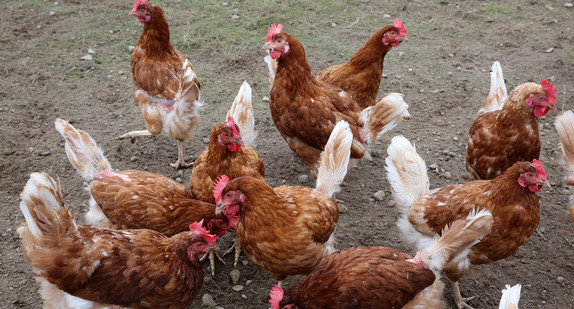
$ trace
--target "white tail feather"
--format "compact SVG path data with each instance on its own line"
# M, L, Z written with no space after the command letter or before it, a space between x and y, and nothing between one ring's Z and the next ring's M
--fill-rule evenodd
M491 68L491 82L490 89L489 93L477 115L481 115L488 112L502 109L504 103L508 96L506 87L503 76L501 67L499 62L495 61Z
M190 62L186 59L183 64L182 67L184 74L181 79L180 87L175 96L176 107L176 112L178 116L189 115L197 115L199 118L199 110L206 105L201 100L199 82Z
M521 286L522 285L518 284L517 285L510 287L510 285L506 285L506 288L502 290L502 294L499 306L499 309L518 309L518 305L521 293Z
M372 142L391 130L400 122L404 119L410 117L408 110L408 105L403 99L402 94L396 93L389 93L382 98L373 106L367 108L362 111L360 117L360 122L364 123L363 130L368 143Z
M386 165L387 177L391 185L394 198L397 205L403 213L406 213L413 202L423 195L429 193L429 181L424 160L418 155L414 146L403 136L394 136L387 150L388 156L386 159Z
M555 126L559 134L561 143L558 148L557 153L560 163L564 166L568 173L567 183L570 185L574 185L574 112L570 110L565 112L561 115L556 118L555 122Z
M70 162L78 171L83 178L87 181L93 180L96 174L106 169L111 170L111 166L100 147L98 147L95 141L91 138L89 134L81 130L78 130L72 126L69 122L61 119L56 119L55 124L56 129L66 140L65 148L67 156Z
M255 122L252 101L252 90L247 81L244 81L230 109L227 114L226 118L232 116L239 129L243 142L253 148L255 147L257 133L255 130Z
M480 241L486 235L490 233L493 221L492 213L485 209L481 210L477 207L470 212L466 219L454 221L450 226L443 229L442 235L431 248L422 254L422 259L425 265L429 266L430 269L440 271L443 269L446 264L459 260L468 256L471 247Z
M321 193L330 198L332 198L333 194L339 190L339 187L345 177L350 157L350 152L353 136L348 123L346 121L341 120L336 125L331 134L323 152L321 153L316 187L316 191Z

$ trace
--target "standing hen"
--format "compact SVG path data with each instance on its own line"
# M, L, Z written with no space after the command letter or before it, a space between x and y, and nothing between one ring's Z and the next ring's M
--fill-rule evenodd
M361 49L355 53L347 63L337 65L329 67L316 74L317 79L336 86L342 89L352 96L359 106L363 109L376 104L376 98L382 77L384 61L386 55L392 47L397 47L402 41L409 41L406 37L407 32L401 19L395 19L391 25L382 28L375 32Z
M480 240L480 238L489 233L492 223L492 216L487 210L471 212L465 220L458 220L449 228L444 230L441 238L426 252L417 254L414 258L406 254L390 248L378 247L355 247L336 252L324 258L311 273L284 293L280 287L273 287L270 303L273 309L288 308L377 308L381 309L402 308L420 308L433 309L444 308L443 291L444 285L439 278L443 267Z
M477 180L455 185L449 185L431 191L424 161L405 137L397 136L392 139L386 160L387 175L392 188L395 201L403 214L398 223L404 237L410 243L423 251L430 246L433 237L453 221L466 217L474 207L490 210L494 219L492 231L470 250L468 256L457 262L448 264L444 270L453 283L456 301L459 307L468 307L460 295L457 281L476 265L488 263L508 257L518 250L519 246L526 242L536 229L540 219L539 200L536 192L544 185L549 185L541 163L537 159L532 162L521 161L514 164L501 175L491 180Z
M331 199L346 175L352 138L348 124L342 121L337 124L321 157L321 164L315 189L299 186L284 186L273 188L262 180L250 177L241 177L230 180L224 175L217 181L214 191L219 209L223 210L239 205L239 220L236 233L244 252L251 262L262 269L270 271L275 280L281 284L288 275L309 274L322 258L334 251L334 231L339 213L337 204Z
M555 125L560 137L561 143L557 151L557 153L559 160L566 170L568 174L566 180L566 184L570 185L573 192L574 190L574 112L570 110L563 113L563 114L556 118ZM574 221L574 192L570 197L569 217Z
M130 70L134 86L134 98L141 110L145 120L147 130L129 132L117 138L120 139L130 138L133 140L140 136L163 134L170 136L176 139L178 147L178 160L171 166L178 168L192 166L184 161L182 141L191 139L199 120L199 110L203 105L200 98L200 84L195 73L193 66L182 53L174 49L170 43L170 34L168 24L160 7L145 0L136 0L129 15L137 17L138 21L144 24L144 28L132 55L130 66Z
M319 166L319 158L336 123L341 120L348 122L353 134L353 143L351 149L351 158L361 159L368 154L368 145L379 136L392 129L396 124L409 115L407 110L408 106L402 99L402 95L395 93L388 94L376 105L363 110L348 93L335 86L329 84L314 77L307 62L303 45L297 38L281 31L282 25L273 25L269 30L267 39L263 48L268 50L271 57L277 60L277 70L274 82L271 90L269 103L273 120L280 133L291 149L311 171L314 177Z
M195 160L190 181L190 188L193 195L204 202L215 203L213 191L213 186L218 177L224 174L231 179L244 176L250 176L264 181L265 168L262 160L258 153L251 147L255 144L256 132L254 128L254 121L251 86L245 81L239 91L227 115L227 121L215 125L211 132L209 145ZM234 265L237 265L241 250L236 238L233 247L223 254L227 254L235 247Z
M204 275L198 260L198 255L206 252L215 242L216 235L211 235L196 222L189 226L190 231L180 233L169 238L155 231L147 230L112 230L89 226L78 225L64 205L59 184L44 173L32 173L21 195L20 208L27 222L18 228L25 256L42 287L40 292L45 303L45 308L101 308L106 304L137 309L152 308L162 308L185 309L193 302L203 282Z
M530 82L517 86L508 97L500 63L495 61L492 67L490 92L478 113L478 117L470 129L466 155L466 169L470 179L492 179L504 173L504 171L518 161L531 161L540 157L540 140L538 130L538 117L544 116L548 111L556 106L556 91L551 82L543 81L539 84Z

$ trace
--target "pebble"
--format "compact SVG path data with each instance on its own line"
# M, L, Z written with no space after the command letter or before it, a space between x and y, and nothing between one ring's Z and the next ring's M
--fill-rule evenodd
M93 60L93 59L92 55L88 54L89 55L86 55L80 58L80 60L84 60L89 61Z
M383 73L382 76L383 78L387 78L388 76L387 75Z
M445 171L444 176L446 179L450 179L452 178L452 174L450 172L446 172Z
M443 154L445 154L449 156L454 157L456 156L456 153L449 151L443 151Z
M237 14L234 14L230 17L233 19L237 19L241 17Z
M308 182L309 180L309 176L305 174L301 175L298 178L299 182L304 183Z
M560 283L564 282L565 280L565 278L561 276L558 276L556 280Z
M229 274L231 278L233 284L237 284L237 283L239 280L241 274L239 270L237 269L233 269Z
M384 13L383 18L391 18L391 15L387 14L385 14Z
M123 75L124 73L124 71L120 71L122 70L118 71L118 75Z
M572 3L564 3L564 6L570 8L574 7L574 4Z
M130 159L131 162L134 162L139 160L140 159L136 156L132 156Z
M395 201L394 200L390 200L387 204L389 207L393 207L395 205Z
M43 156L48 156L52 154L51 151L44 151L46 152L42 152L38 155Z
M268 102L269 101L269 97L265 96L262 98L262 101Z
M204 137L202 140L204 144L209 144L210 139L208 137Z
M222 5L223 6L228 6L228 3L227 2L223 2Z
M182 179L179 177L178 176L175 180L179 183L182 183Z
M50 11L49 14L51 16L55 15L55 12L54 11Z
M374 193L373 197L378 201L382 201L383 200L385 196L385 192L381 190Z
M131 52L135 50L135 46L128 46L128 50Z
M252 282L252 280L247 280L245 284L247 285L245 286L250 286Z
M335 27L338 25L336 23L332 22L331 23L331 27Z
M241 291L245 288L241 285L236 285L231 288L235 291Z
M244 294L243 294L240 296L244 299L247 299L247 296Z
M396 79L401 80L402 78L402 76L398 74L393 77Z
M458 139L456 136L454 137L453 138L454 141L458 141Z
M434 170L435 169L438 167L437 164L432 164L428 166L429 168Z
M210 294L204 294L202 297L202 301L203 305L211 307L216 306L216 303L213 298Z
M242 260L242 264L243 266L247 266L249 262L246 260Z
M91 54L95 54L95 51L92 49L88 49L88 53Z
M213 309L225 309L223 308L225 307L217 306Z
M546 53L552 53L553 52L555 48L553 47L550 48L545 50Z
M405 54L405 52L401 52L403 51L399 52L398 51L398 56L401 57L403 57Z

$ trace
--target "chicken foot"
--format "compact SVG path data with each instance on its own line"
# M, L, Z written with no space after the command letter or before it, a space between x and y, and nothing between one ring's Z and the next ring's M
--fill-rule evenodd
M234 267L237 267L237 265L241 252L241 246L237 237L238 236L235 236L234 243L223 255L224 256L228 254L233 250L235 250L234 259Z
M451 281L452 285L454 297L455 297L455 301L459 309L464 309L462 308L471 309L475 309L466 303L467 302L477 297L475 296L474 296L466 298L462 298L460 291L459 286L457 281Z
M194 164L192 163L185 163L183 155L183 141L181 140L177 140L178 148L178 160L174 163L170 163L170 167L171 166L177 169L182 168L188 168L192 166Z
M116 138L116 140L121 140L123 139L130 138L132 143L136 143L139 141L139 137L142 136L150 136L153 134L147 130L140 130L138 131L132 131L122 135Z
M221 263L225 265L226 264L225 262L215 249L216 248L211 248L208 252L199 259L200 262L202 262L207 258L209 258L211 269L211 275L214 276L215 276L215 258L217 258Z

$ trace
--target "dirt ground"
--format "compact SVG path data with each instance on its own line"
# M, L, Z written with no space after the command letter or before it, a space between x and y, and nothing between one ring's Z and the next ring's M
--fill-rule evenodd
M338 197L350 210L341 215L336 234L339 249L355 246L386 246L413 253L402 240L396 224L398 212L392 205L389 185L384 172L384 160L390 136L401 134L413 141L428 165L436 164L436 170L429 172L432 187L465 182L464 161L467 134L482 101L488 92L490 81L489 69L493 61L500 60L509 91L519 84L550 79L557 87L558 112L574 108L574 7L563 1L506 1L502 4L485 1L323 1L191 1L155 1L165 9L175 47L185 53L194 64L202 85L202 96L207 104L195 138L185 144L185 153L193 159L206 147L205 140L214 124L222 121L243 79L252 85L258 135L258 150L265 163L268 181L273 187L285 184L315 186L312 181L301 183L298 177L309 172L291 152L273 124L265 97L270 94L262 48L269 23L284 23L284 31L299 37L305 45L308 59L314 72L331 65L344 62L379 28L401 17L404 21L410 41L392 49L386 57L380 95L391 91L403 93L413 116L372 146L373 161L364 160L349 171ZM132 98L132 84L129 74L130 45L135 45L143 26L127 15L133 3L129 1L79 1L8 0L0 14L0 201L0 264L0 308L41 308L38 287L22 254L16 228L23 218L18 206L20 193L31 172L42 171L60 177L66 203L81 223L89 198L82 180L65 157L62 139L54 129L55 117L68 119L77 127L90 133L103 149L116 169L141 169L165 175L188 185L191 170L177 171L167 165L178 157L174 139L163 136L143 138L138 145L113 139L124 132L145 128L143 119ZM568 189L564 182L564 171L556 160L555 150L559 141L554 125L555 112L540 119L542 147L541 159L553 187L540 190L541 218L538 230L513 256L501 261L477 267L460 281L462 296L478 296L469 303L476 308L496 308L504 285L522 283L521 308L572 308L574 275L574 223L567 218ZM227 265L217 264L215 278L209 275L209 266L204 263L205 282L192 308L203 308L202 296L209 293L221 308L265 308L273 281L269 273L257 269L242 254L239 266L241 291L236 291L230 277L232 257L226 256ZM226 22L217 26L214 35L206 25L219 16ZM372 195L382 189L386 196L379 202ZM444 295L453 308L452 295L449 287ZM88 49L95 51L91 60L79 60L88 54ZM231 245L231 237L225 236L221 248ZM292 286L301 277L292 277L286 282Z

